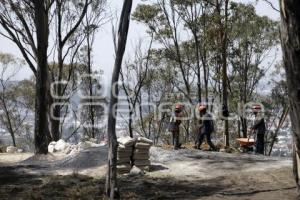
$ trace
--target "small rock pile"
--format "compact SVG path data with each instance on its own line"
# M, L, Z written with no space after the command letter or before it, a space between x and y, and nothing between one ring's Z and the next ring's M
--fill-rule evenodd
M6 149L6 153L23 153L23 149L19 149L16 147L12 146L8 146Z
M97 147L102 146L102 145L94 143L93 138L89 140L91 141L82 141L77 144L73 144L66 142L62 139L61 139L58 141L57 142L53 141L48 145L48 152L51 153L59 153L70 154L74 154L79 153L79 152L92 147Z
M130 172L132 164L131 162L133 150L133 148L135 144L135 139L129 137L125 137L123 138L119 138L118 141L117 160L117 170L119 174L125 174Z
M149 171L150 163L150 157L149 150L153 143L152 141L146 138L140 137L136 139L134 139L129 137L125 137L123 138L119 138L118 141L117 161L117 165L118 173L121 174L125 174L130 172L132 168L138 168L142 170Z
M140 137L138 138L137 138L133 154L133 165L134 165L139 168L146 171L149 171L150 165L150 151L149 153L150 148L153 144L153 141L150 140L146 138Z

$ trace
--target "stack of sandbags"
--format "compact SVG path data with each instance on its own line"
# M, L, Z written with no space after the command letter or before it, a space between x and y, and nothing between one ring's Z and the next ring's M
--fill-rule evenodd
M123 138L119 138L118 141L117 160L117 169L119 174L125 174L130 172L131 168L131 161L133 150L133 148L135 144L135 139L129 137L125 137Z
M149 158L150 160L150 155L149 150L153 143L154 142L146 138L140 137L136 140L136 142L133 154L133 164L140 169L149 171L150 165L151 164Z

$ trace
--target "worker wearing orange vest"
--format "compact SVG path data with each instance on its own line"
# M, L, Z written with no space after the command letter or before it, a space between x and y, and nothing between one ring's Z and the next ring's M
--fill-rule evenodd
M201 145L203 142L205 136L207 141L207 142L210 147L212 150L216 150L216 148L214 144L212 143L211 139L211 135L214 131L214 128L212 116L208 113L207 112L207 107L204 105L199 105L198 109L202 118L202 123L200 124L199 131L197 137L197 143L196 147L197 149L201 149Z
M180 126L181 122L182 122L180 118L182 117L182 113L184 106L180 104L176 104L175 107L175 111L173 116L171 117L169 126L169 130L172 134L172 142L175 150L179 149L181 147L181 143L179 141L180 130Z

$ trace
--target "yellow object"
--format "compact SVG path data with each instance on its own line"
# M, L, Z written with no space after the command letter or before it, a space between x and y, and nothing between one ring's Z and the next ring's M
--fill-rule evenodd
M237 141L239 142L240 146L249 146L254 145L255 141L254 139L244 138L238 138Z

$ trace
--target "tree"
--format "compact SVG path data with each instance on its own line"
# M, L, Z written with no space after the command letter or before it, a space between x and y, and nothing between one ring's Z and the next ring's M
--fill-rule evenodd
M281 20L281 41L283 53L284 66L286 71L287 84L289 96L290 108L290 116L292 124L292 131L294 139L294 154L293 158L294 176L299 190L300 188L300 136L300 115L299 117L300 109L300 59L299 55L300 33L300 2L296 0L280 0Z
M49 91L49 72L47 59L48 57L48 38L49 34L48 17L48 13L45 0L33 0L34 11L34 15L36 30L37 52L37 63L36 86L35 121L35 129L34 133L35 143L35 152L39 154L48 154L48 139L47 135L49 135L48 119Z
M106 14L105 11L106 0L95 0L97 1L92 1L86 13L82 24L83 28L83 32L85 35L85 45L82 50L83 50L82 62L86 65L84 73L88 75L87 80L88 81L84 81L86 84L88 92L86 96L90 97L86 99L89 103L88 119L90 128L87 128L86 131L90 137L95 138L96 132L96 120L100 117L97 113L97 110L99 114L99 110L94 105L95 103L92 97L96 94L94 92L95 86L100 86L95 84L95 80L91 77L98 72L93 71L92 53L95 37L95 35L103 23L105 23Z
M260 81L264 76L267 71L274 63L270 62L267 66L264 61L271 56L270 53L278 43L278 32L277 23L267 17L258 16L255 11L255 7L251 5L248 5L232 3L231 15L229 21L231 28L229 35L229 64L231 64L231 71L228 77L229 77L231 88L230 92L231 100L235 101L233 106L238 107L238 103L242 104L242 106L249 102L254 100L254 93ZM247 120L241 115L238 123L242 125L242 137L247 138Z
M223 106L222 108L223 112L224 128L224 144L226 148L229 147L229 126L227 117L228 113L228 83L229 85L228 78L228 28L229 6L229 0L216 0L215 3L215 10L218 27L218 37L217 41L220 46L218 50L219 58L219 62L221 75L222 91L222 102Z
M176 88L182 92L185 96L188 101L192 103L193 101L191 97L191 82L193 81L192 70L190 66L186 65L184 61L182 48L181 43L180 36L182 21L179 14L175 9L175 1L167 0L157 0L157 2L152 4L139 4L133 14L134 19L144 24L148 27L148 34L154 34L155 39L161 46L165 48L166 57L173 66L174 68L174 76L181 76L177 80Z
M134 60L130 64L130 60L121 71L121 73L122 87L126 96L127 101L129 110L128 128L130 137L133 137L133 115L136 108L139 103L141 104L143 95L141 95L143 87L144 87L148 72L150 55L151 53L150 49L151 50L153 39L153 35L152 35L148 50L147 55L144 55L141 49L141 42L139 43L137 48L136 49ZM141 114L141 108L142 110L141 105L139 107ZM143 128L143 123L142 125L142 130Z
M13 81L14 76L18 73L20 68L23 63L22 61L9 54L0 54L0 108L1 110L0 121L3 126L6 130L11 136L13 145L16 146L16 142L15 137L16 135L20 135L24 129L24 123L27 118L29 111L32 111L23 97L26 98L18 88L20 86L17 81ZM29 91L34 88L26 88L28 93Z
M24 59L34 74L35 76L37 73L36 67L37 57L37 45L34 38L36 30L34 14L34 8L33 1L25 0L15 1L17 0L4 0L0 6L0 24L4 31L0 31L0 35L12 41L19 49ZM53 2L47 1L48 5L47 4L47 9L51 9L50 8Z
M117 140L115 127L116 123L116 108L118 101L118 85L119 75L121 70L123 58L126 46L129 27L130 21L130 17L132 5L132 0L124 0L119 24L118 35L116 50L116 55L111 84L111 89L110 98L108 120L108 131L107 129L108 137L108 144L109 148L108 155L108 171L106 179L106 192L109 197L113 200L115 196L116 189L118 189L117 182L117 167L116 169L117 161Z
M64 87L61 83L63 76L63 71L64 63L66 59L69 55L71 53L76 55L79 48L84 40L81 35L75 35L86 15L86 13L91 2L90 0L85 0L83 4L81 1L69 1L55 0L56 8L55 6L56 27L57 28L56 33L57 53L57 57L58 73L52 76L52 81L56 81L59 83L56 84L54 89L55 95L60 97L64 95L66 87ZM61 111L62 107L60 104L62 99L56 99L51 96L49 98L51 102L50 103L52 106L54 104L52 113L54 118L51 118L51 128L50 132L54 141L58 141L61 137L60 129L60 125L61 121L59 120L61 116ZM70 51L75 48L75 53ZM73 57L71 55L71 60Z
M205 91L205 101L208 102L208 67L207 52L208 54L207 44L206 39L207 41L207 16L210 5L207 2L198 0L184 1L186 0L176 0L175 2L176 8L175 6L176 11L180 16L184 22L184 26L188 28L192 34L193 38L192 39L192 45L194 46L193 51L195 55L196 70L195 71L197 78L197 84L198 102L202 102L202 98L201 69L201 63L203 70L203 75Z

